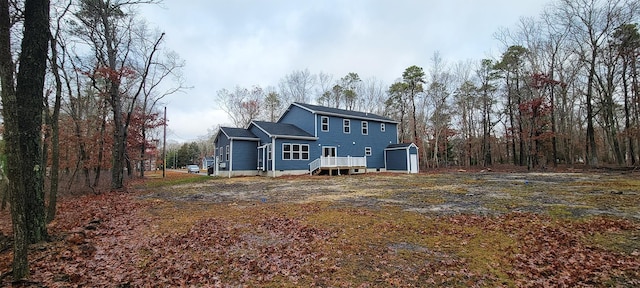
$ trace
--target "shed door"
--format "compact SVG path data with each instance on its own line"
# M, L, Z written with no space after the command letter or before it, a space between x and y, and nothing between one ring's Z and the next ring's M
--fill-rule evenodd
M418 155L416 154L410 154L410 173L418 173Z

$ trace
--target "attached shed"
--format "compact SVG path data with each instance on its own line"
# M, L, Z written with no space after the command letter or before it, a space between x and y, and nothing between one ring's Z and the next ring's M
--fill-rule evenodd
M260 139L255 135L246 129L225 127L221 127L215 138L216 156L216 161L218 164L214 166L215 169L214 174L218 176L244 176L257 175L256 166L257 150Z
M413 143L403 143L401 144L394 144L388 145L385 151L385 162L386 170L392 172L419 173L418 147Z

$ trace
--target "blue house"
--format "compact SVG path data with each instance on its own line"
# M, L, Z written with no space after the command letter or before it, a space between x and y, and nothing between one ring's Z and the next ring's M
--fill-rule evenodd
M214 174L220 176L262 175L269 176L294 175L309 173L345 174L387 171L418 173L418 159L417 146L413 144L398 144L398 122L388 118L369 113L333 108L296 102L290 105L277 122L252 121L246 129L240 128L221 127L214 140L216 149Z

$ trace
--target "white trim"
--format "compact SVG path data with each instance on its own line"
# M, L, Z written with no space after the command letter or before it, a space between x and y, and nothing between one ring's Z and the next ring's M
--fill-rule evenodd
M276 169L276 160L275 156L276 146L276 138L274 137L272 137L271 153L272 169L273 176L275 177Z
M233 141L231 138L230 143L231 144L227 147L230 147L229 164L229 178L231 178L231 174L233 170Z
M321 126L321 131L324 132L329 132L330 130L330 117L328 116L320 116L321 122L320 120ZM324 124L323 120L325 119L327 120L326 127L327 125L327 129L326 130L322 129Z
M351 122L350 119L345 119L347 118L343 119L342 118L343 126L342 124L343 128L343 134L351 134L351 124L350 126ZM348 128L349 131L347 132L346 133L345 128ZM348 125L345 124L349 123L348 124Z
M314 117L314 136L317 137L318 137L318 127L317 123L318 121L317 116L319 115L312 114Z
M410 174L410 149L407 148L406 151L406 159L407 169L407 173Z
M383 149L386 150L400 150L409 149L411 147L416 147L414 148L419 149L414 143L410 143L410 145L401 147L387 148Z
M220 127L218 134L221 132L225 135L227 139L232 140L232 139L239 140L256 141L260 141L260 139L259 138L247 137L230 137L224 130L224 128L232 128L230 127ZM217 139L217 136L219 135L216 135L215 139Z
M299 143L284 143L284 142L280 144L282 144L281 159L283 161L301 161L310 160L310 146L309 144ZM289 159L285 159L285 148L284 150L285 145L289 145L291 149L287 152L290 156L290 158ZM306 153L307 155L307 159L303 158L303 154L306 154L302 147L307 147ZM294 151L294 146L299 146L299 150L298 151ZM294 154L298 154L299 159L294 159Z
M368 135L369 128L368 121L361 121L361 134L364 135ZM366 132L365 134L365 130L366 128Z
M338 153L337 146L321 146L322 151L321 152L321 157L337 157ZM328 156L324 155L325 148L331 148L335 151L335 155L331 156Z

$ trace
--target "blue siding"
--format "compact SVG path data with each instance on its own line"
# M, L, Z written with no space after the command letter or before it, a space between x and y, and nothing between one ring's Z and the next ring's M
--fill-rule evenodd
M314 141L303 140L283 139L276 139L275 155L276 163L276 170L308 170L310 162L319 157L319 154L312 152L314 146L318 147L317 146ZM296 144L309 144L309 159L302 160L283 160L283 143Z
M300 128L310 134L315 136L315 129L314 114L295 105L291 105L287 111L283 115L278 122L292 124Z
M252 132L255 135L260 139L260 143L257 145L260 146L266 144L271 143L271 140L266 133L265 133L261 130L255 126L251 125L249 128L251 133Z
M215 143L216 151L216 156L219 156L220 163L225 163L225 168L219 168L219 170L227 170L229 166L229 161L226 161L226 146L229 145L230 141L229 140L224 133L218 133L217 137L214 143ZM222 155L220 155L220 147L222 147L223 151Z
M268 135L258 128L256 126L250 125L249 130L260 139L259 143L257 143L257 146L260 146L271 143L271 139ZM265 157L265 163L264 164L266 168L266 171L271 171L272 167L272 161L268 160L268 157ZM258 160L256 158L256 164ZM256 153L256 157L258 156ZM265 153L267 152L266 150Z
M368 134L363 136L361 126L363 120L337 117L333 116L329 116L329 131L325 132L321 130L321 115L317 115L318 119L318 139L315 149L317 149L317 155L321 155L322 146L332 146L337 147L337 157L343 157L350 156L357 157L361 157L365 156L365 147L371 147L372 155L367 157L367 164L368 168L384 168L384 149L390 144L395 144L397 141L396 124L392 123L385 123L385 131L381 132L381 122L373 121L366 121L368 124ZM343 120L350 120L350 133L344 133Z
M388 150L386 151L387 155L387 170L391 171L398 170L402 171L406 171L410 168L408 167L407 166L407 150L405 149L399 149L395 150Z
M257 166L258 152L257 154L258 141L233 140L233 148L232 155L233 165L232 169L235 171L246 170L256 170Z

